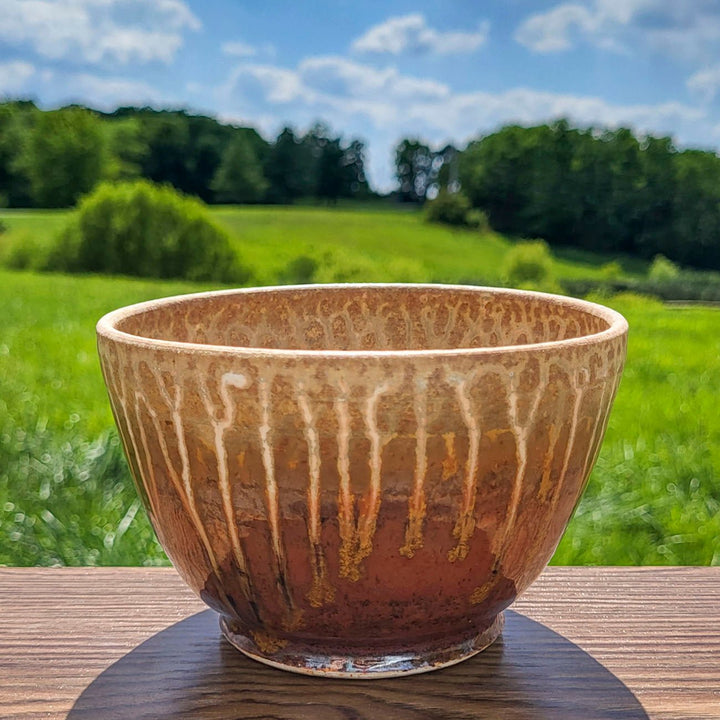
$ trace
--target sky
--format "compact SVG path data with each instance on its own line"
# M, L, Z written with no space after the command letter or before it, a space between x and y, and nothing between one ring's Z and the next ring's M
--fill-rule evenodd
M32 98L45 109L76 101L102 110L130 104L190 109L236 124L253 126L269 140L287 123L302 131L321 119L348 142L355 137L366 142L368 176L377 189L393 188L393 147L402 137L417 136L438 147L450 141L459 146L506 123L533 124L564 116L580 126L630 126L640 133L672 135L679 145L716 149L720 144L720 0L483 0L350 1L339 0L0 0L0 97Z

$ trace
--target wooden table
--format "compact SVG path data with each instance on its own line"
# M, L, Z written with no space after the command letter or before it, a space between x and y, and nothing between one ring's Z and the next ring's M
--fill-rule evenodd
M219 718L317 720L462 720L467 718L567 720L720 719L720 568L550 568L508 613L503 639L477 657L448 669L406 678L365 682L310 678L277 671L247 659L221 639L216 618L187 590L172 569L115 568L97 569L0 569L0 718L132 719Z

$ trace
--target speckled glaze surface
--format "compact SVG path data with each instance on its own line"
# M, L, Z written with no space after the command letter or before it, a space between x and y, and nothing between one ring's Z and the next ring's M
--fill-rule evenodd
M114 413L136 483L162 545L187 584L221 615L224 635L240 650L269 664L311 674L367 678L426 671L456 662L488 646L502 629L501 612L534 580L549 560L576 505L600 447L625 357L627 323L608 308L572 299L519 291L432 285L337 285L241 290L177 297L133 306L110 313L98 323L99 354Z

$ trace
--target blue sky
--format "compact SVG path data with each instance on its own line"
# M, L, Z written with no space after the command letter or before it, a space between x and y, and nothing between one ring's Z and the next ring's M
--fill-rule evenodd
M629 125L641 132L672 134L680 144L714 149L720 145L720 0L522 0L378 2L264 0L0 0L0 96L34 98L45 108L76 101L105 109L121 104L185 107L255 127L270 140L286 122L302 130L321 118L345 138L360 137L368 144L369 177L382 190L393 186L392 147L403 136L418 135L437 145L450 141L461 144L506 122L534 123L565 115L579 124Z

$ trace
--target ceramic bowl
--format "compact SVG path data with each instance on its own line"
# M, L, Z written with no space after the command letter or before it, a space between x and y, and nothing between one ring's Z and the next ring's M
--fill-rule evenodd
M621 315L601 306L570 298L523 291L436 285L330 285L236 290L188 295L134 305L108 314L98 324L99 355L115 418L138 489L162 546L184 580L221 618L222 630L230 642L246 654L268 664L303 673L366 678L422 672L457 662L490 645L502 629L502 612L542 571L556 548L597 456L624 363L627 325Z

